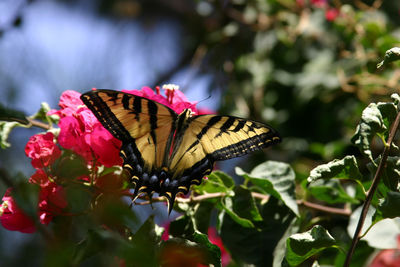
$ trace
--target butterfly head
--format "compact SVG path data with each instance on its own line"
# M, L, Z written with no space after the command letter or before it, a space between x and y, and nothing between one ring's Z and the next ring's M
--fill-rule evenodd
M180 116L185 118L186 119L187 119L193 116L194 114L194 113L190 108L188 109L183 110L181 114L180 115Z

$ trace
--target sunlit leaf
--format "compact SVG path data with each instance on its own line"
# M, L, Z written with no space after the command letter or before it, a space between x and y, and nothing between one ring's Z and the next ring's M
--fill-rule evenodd
M384 58L381 62L377 64L377 67L378 69L385 65L386 65L389 63L400 59L400 48L398 47L394 47L386 51Z
M21 124L17 122L10 122L0 121L0 147L3 149L7 148L11 146L11 144L7 141L10 134L13 128L18 127L16 126L21 126Z
M360 150L363 153L370 158L371 161L373 161L371 149L370 147L373 137L378 134L384 135L385 134L387 135L389 129L396 116L397 112L397 103L385 102L381 102L377 103L372 103L367 106L362 113L362 116L355 133L351 140ZM396 102L396 98L393 99Z
M334 247L336 244L336 240L330 235L328 231L321 226L317 225L310 230L306 232L292 235L287 241L286 256L286 260L291 266L295 266L301 263L310 257L318 253L327 248Z
M236 169L236 173L251 181L259 190L266 194L270 194L277 198L281 200L298 216L298 208L296 200L295 191L295 174L292 168L288 164L281 162L272 161L268 161L261 164L254 168L251 173L247 173L237 167Z
M232 190L234 186L234 182L232 178L228 175L224 173L219 171L215 171L208 175L206 179L198 186L194 186L194 190L200 193L209 193L224 192L226 193Z
M362 176L358 168L357 162L354 156L347 156L340 160L336 159L326 164L320 165L311 170L310 175L306 180L310 183L319 179L329 179L333 178L342 179L350 179L361 180Z
M307 189L315 198L323 201L330 204L343 203L351 203L356 204L360 202L352 197L348 195L341 185L340 181L333 179L328 180L320 179L310 184Z

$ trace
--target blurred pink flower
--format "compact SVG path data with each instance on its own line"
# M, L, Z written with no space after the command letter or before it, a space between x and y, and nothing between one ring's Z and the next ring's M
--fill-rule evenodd
M326 10L325 14L325 18L329 21L334 21L339 15L339 10L335 8L330 8Z
M370 264L369 267L395 267L400 266L400 236L398 236L397 239L397 249L386 249L379 252L374 258Z
M32 233L36 230L32 219L25 214L16 204L14 200L11 195L11 187L6 192L2 199L2 203L0 207L0 221L3 227L9 230L14 231L18 231L24 233Z

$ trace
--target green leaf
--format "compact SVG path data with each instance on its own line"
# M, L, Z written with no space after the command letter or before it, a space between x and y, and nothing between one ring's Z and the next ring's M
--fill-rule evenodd
M386 196L384 200L379 206L378 208L384 218L391 218L400 217L400 208L399 210L400 204L400 192L389 191Z
M37 119L42 121L47 122L47 117L48 119L47 113L51 110L49 104L45 102L42 102L41 105L40 109L33 115L32 116L33 119Z
M194 217L193 219L197 229L203 233L207 233L210 224L212 212L215 206L214 203L203 201L202 200L195 208Z
M274 250L273 255L273 267L279 267L284 266L283 261L285 260L286 250L286 240L292 235L298 232L299 228L300 228L299 224L299 220L296 219L298 218L294 218L281 238L277 244Z
M232 217L225 213L221 221L221 236L223 243L230 252L235 261L257 266L272 266L274 252L278 243L283 237L295 218L296 218L292 211L279 200L275 198L271 198L268 202L261 206L260 210L263 222L256 222L258 228L250 228L244 227L232 219ZM246 266L242 264L238 266Z
M314 182L309 185L308 190L315 198L323 201L330 204L343 203L347 203L358 204L359 202L358 200L348 195L343 188L338 180L333 179L329 180L321 179Z
M327 248L335 247L337 241L330 235L326 229L319 225L316 225L310 230L306 232L292 235L287 241L286 255L286 259L288 263L292 266L298 265L310 257L318 253Z
M150 216L134 234L132 237L131 242L135 248L138 255L145 256L147 260L151 262L155 260L156 246L161 240L162 232L159 228L154 222L154 217Z
M382 61L376 65L378 69L385 65L386 65L389 63L400 59L400 49L399 47L395 47L386 51L383 61Z
M261 191L266 194L270 194L277 198L281 200L297 215L299 215L298 210L295 193L295 174L291 167L287 164L282 162L271 161L267 161L255 167L249 174L237 167L235 170L237 174L242 176L250 181Z
M81 241L76 245L73 256L72 257L72 265L76 265L80 263L86 259L96 254L101 251L102 247L104 247L104 241L101 237L96 231L92 230L89 229L86 238Z
M18 127L16 126L21 126L23 125L17 122L10 122L0 121L0 147L3 149L10 147L10 143L7 142L7 140L13 128Z
M357 247L352 258L351 263L351 267L363 267L368 266L367 263L369 259L374 251L374 248L371 248L365 241L361 240L357 243ZM337 255L333 266L344 266L344 263L346 258L346 254L344 253L338 253ZM350 244L349 242L348 247Z
M63 150L62 156L56 160L52 167L54 175L60 178L68 180L72 180L84 175L89 175L89 171L87 167L86 161L80 156L69 150Z
M243 186L237 186L234 191L236 195L232 198L234 202L233 209L240 217L248 219L254 221L262 221L262 218L257 207L254 199L251 194L251 191L246 188Z
M307 179L309 183L313 182L319 179L330 179L334 178L341 179L346 179L361 180L362 176L358 168L357 162L354 156L347 156L342 159L335 159L329 163L320 165L311 170L310 175Z
M17 122L24 125L28 125L29 123L24 112L17 110L7 108L0 104L0 121Z
M202 194L206 193L210 193L223 192L227 193L231 191L235 185L233 179L228 175L220 171L216 171L207 176L209 178L204 180L201 185L193 187L195 191Z
M387 134L390 127L396 116L397 112L397 104L390 102L389 103L379 102L378 104L374 103L369 104L368 107L363 110L361 119L356 129L356 133L354 135L351 140L360 150L363 153L370 158L371 161L373 161L372 154L370 147L371 142L374 136L379 134L382 135Z
M237 223L243 227L250 228L254 228L254 225L252 221L248 219L240 217L234 210L234 208L233 199L230 197L226 197L222 199L221 200L221 204L226 213Z
M382 180L387 189L394 191L397 191L399 187L400 179L400 157L393 157L389 156L387 159L386 165L382 173ZM379 156L374 162L375 164L370 163L366 165L368 169L372 175L375 175L377 168L378 165L381 160L381 156Z
M22 180L23 175L18 175L18 177L13 177L13 181L17 180L17 182L13 184L13 188L11 192L12 197L16 202L19 208L23 211L36 222L38 221L37 211L38 207L39 193L39 187L35 184L28 183L26 179Z
M169 230L170 235L174 236L174 239L170 239L168 243L175 242L183 246L195 248L204 253L205 257L205 264L214 264L214 266L221 266L221 253L219 247L215 245L210 242L207 235L198 231L193 218L194 217L185 216L181 216L176 220L171 222Z

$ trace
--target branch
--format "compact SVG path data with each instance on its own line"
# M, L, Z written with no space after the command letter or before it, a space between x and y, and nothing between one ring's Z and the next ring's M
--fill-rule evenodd
M392 144L393 139L397 131L399 125L400 119L400 113L399 111L390 131L387 143L384 148L382 155L382 158L379 164L378 168L376 172L371 186L367 193L366 199L363 206L356 230L354 234L350 248L346 256L346 259L344 265L346 267L350 267L350 262L355 250L356 245L360 239L360 236L365 219L370 205L375 192L381 179L382 173L386 165L387 158Z
M339 215L350 216L352 210L323 206L323 205L310 202L301 200L297 200L297 204L305 206L305 207L324 212ZM175 198L175 202L180 203L193 203L200 202L207 199L213 198L217 198L226 196L226 193L219 192L215 193L211 193L187 198L179 197ZM162 197L155 197L150 201L147 196L141 196L140 199L146 200L142 202L135 202L135 205L149 205L155 202L164 202L166 198ZM262 201L268 201L271 196L255 192L251 192L253 197Z
M29 118L27 118L27 119L31 125L37 127L47 130L49 130L51 127L47 124L40 121Z

